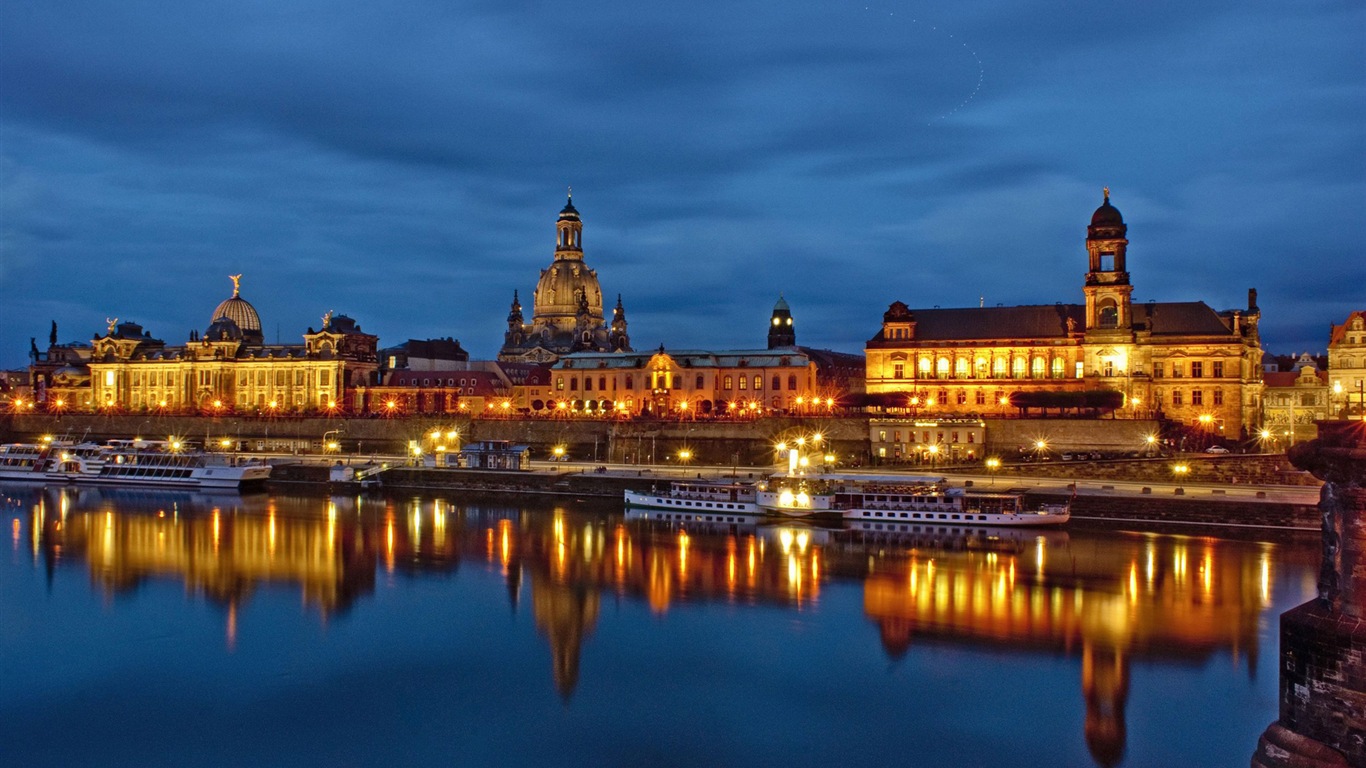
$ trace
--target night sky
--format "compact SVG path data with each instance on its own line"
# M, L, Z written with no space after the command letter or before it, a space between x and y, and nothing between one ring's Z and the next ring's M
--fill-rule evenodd
M781 291L793 307L800 343L859 352L893 299L918 307L1081 302L1085 229L1106 185L1128 224L1134 301L1205 301L1216 309L1245 307L1247 288L1259 288L1265 347L1274 353L1326 349L1328 328L1366 301L1366 6L1359 2L1000 2L508 2L376 2L7 0L0 10L0 367L24 366L30 336L44 346L53 319L63 341L88 340L112 317L135 321L169 343L182 343L232 291L228 274L244 273L241 292L260 312L268 341L295 342L330 309L354 317L386 347L411 338L455 336L478 359L496 354L514 288L526 303L553 250L554 221L570 184L584 221L585 260L599 272L607 304L622 293L635 348L763 347L768 313Z

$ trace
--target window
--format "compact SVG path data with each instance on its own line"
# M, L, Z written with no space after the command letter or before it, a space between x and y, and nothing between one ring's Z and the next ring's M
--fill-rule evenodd
M1044 378L1046 367L1046 360L1040 356L1035 356L1031 362L1031 378Z
M771 387L774 391L779 391L781 388L781 379L779 375L776 374L772 376Z
M977 357L974 361L974 376L980 378L984 378L988 375L989 367L988 360L984 357Z
M743 391L747 389L748 376L740 375L738 378L739 390Z
M1213 392L1213 404L1216 406L1222 406L1224 401L1222 389L1215 389Z
M939 357L936 362L935 374L937 378L945 379L950 377L950 363L948 357Z
M1192 361L1190 367L1190 376L1193 378L1201 378L1203 375L1203 362L1199 361Z
M1051 370L1050 374L1051 378L1059 379L1064 377L1064 368L1065 364L1063 359L1059 357L1052 359L1051 366Z
M601 375L599 378L599 391L607 391L607 380L605 375ZM700 376L699 379L699 388L700 386Z
M918 359L917 368L919 375L923 378L930 378L932 370L932 363L929 357L922 357Z
M578 391L578 378L571 378L569 382L569 391Z
M1025 377L1026 365L1026 359L1023 357L1014 357L1011 362L1011 374L1012 378L1020 379Z
M1180 390L1174 390L1171 395L1171 401L1173 406L1182 406L1182 394Z
M1007 374L1007 359L1003 356L999 356L994 358L992 365L992 376L996 378L1004 378Z
M790 374L788 378L788 390L792 391L796 390L797 386L797 378L795 374Z
M1102 363L1102 374L1106 377L1114 377L1114 364L1112 359L1105 359Z
M704 388L704 374L697 374L695 378L695 389L700 390Z
M631 374L626 374L624 381L624 388L627 390L633 390L634 386L634 378Z
M757 391L762 389L762 377L759 375L754 375L753 380L754 389Z
M1115 300L1111 298L1105 298L1099 304L1097 310L1097 325L1101 328L1114 328L1118 326L1118 309Z
M586 376L584 382L584 391L593 391L593 380L591 376Z
M900 362L894 364L893 369L893 378L898 379L905 379L905 368L904 363L898 363Z
M1099 271L1107 272L1111 272L1115 270L1115 254L1112 252L1103 252L1099 254Z
M565 387L564 382L564 377L560 376L556 378L556 383L555 387L557 391L563 391Z
M887 442L887 434L886 430L879 430L879 442Z
M975 394L975 405L986 405L986 398L985 391L981 390L977 390Z
M724 384L723 388L727 390L733 389L733 377L729 375L724 377Z
M1191 392L1191 405L1195 406L1199 406L1203 405L1203 390L1196 389Z
M957 378L970 378L969 360L965 358L957 358L954 362L954 376Z
M1084 377L1084 363L1081 361L1077 361L1075 364L1075 378L1080 379Z
M1152 365L1154 379L1162 379L1164 376L1164 366L1162 362L1154 362Z
M1173 361L1171 365L1171 374L1172 378L1182 378L1183 374L1183 370L1182 363L1178 361Z
M1222 378L1224 375L1224 365L1223 361L1214 361L1212 364L1212 376L1215 378Z

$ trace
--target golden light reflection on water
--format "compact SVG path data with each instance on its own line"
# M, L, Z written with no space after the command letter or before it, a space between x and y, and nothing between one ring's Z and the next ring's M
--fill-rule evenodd
M86 563L95 583L114 593L150 578L174 578L225 606L224 643L234 648L253 622L243 607L259 584L295 585L307 606L325 617L373 591L375 572L454 570L463 557L482 562L506 581L513 608L528 584L537 627L552 647L554 684L564 696L578 683L580 649L596 623L601 590L639 602L657 615L684 601L770 604L803 611L817 608L828 581L861 584L867 642L880 642L884 654L897 659L919 643L985 644L1007 652L1082 655L1079 684L1087 711L1086 736L1098 755L1124 741L1123 707L1132 659L1198 660L1222 652L1252 664L1259 650L1258 634L1287 556L1277 545L1170 536L1052 532L880 533L783 526L677 524L507 507L470 507L439 500L382 503L346 498L160 504L148 511L61 491L68 520L50 519L46 496L30 508L35 557ZM17 547L23 535L20 516L11 529Z

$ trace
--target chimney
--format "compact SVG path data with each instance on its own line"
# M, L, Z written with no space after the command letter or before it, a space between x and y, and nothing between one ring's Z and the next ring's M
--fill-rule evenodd
M1257 290L1251 287L1248 291L1248 313L1254 313L1258 312L1257 301Z

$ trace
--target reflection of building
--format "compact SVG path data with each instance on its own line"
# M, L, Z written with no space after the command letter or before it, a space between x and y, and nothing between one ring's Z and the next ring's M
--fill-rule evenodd
M498 356L500 361L548 363L565 354L578 351L614 352L630 350L625 313L619 295L610 324L604 318L602 294L596 271L584 264L582 242L582 221L570 198L560 213L556 227L556 245L552 265L542 271L533 298L533 314L530 324L525 321L516 291L512 302L504 344Z
M1357 311L1351 313L1342 325L1333 325L1328 346L1328 366L1329 386L1333 400L1333 413L1355 419L1366 419L1366 311Z
M1330 418L1331 409L1328 376L1317 368L1312 358L1305 354L1296 363L1294 371L1263 373L1264 386L1263 403L1263 427L1271 431L1276 439L1296 443L1317 437L1315 421Z
M869 393L899 393L919 397L923 410L955 414L1001 413L1012 406L1086 404L1084 391L1110 392L1121 413L1145 417L1154 411L1186 424L1227 424L1231 437L1257 426L1260 391L1259 310L1252 290L1246 310L1215 311L1202 302L1134 304L1127 266L1127 228L1118 210L1110 205L1108 192L1092 218L1086 243L1089 263L1080 304L914 310L898 300L885 312L881 329L866 345L867 385Z
M99 408L176 411L197 410L292 412L345 408L352 389L372 381L378 368L375 336L364 333L352 318L327 312L319 330L308 329L301 345L264 344L259 314L240 294L239 276L233 276L234 294L217 306L203 335L192 331L185 346L168 346L135 323L110 319L106 335L94 337L82 377L79 363L69 359L62 368L47 372L60 348L54 342L45 360L34 360L34 377L48 380L54 392L63 385L74 392L86 386L83 396L72 395L71 404Z
M1255 669L1260 615L1270 605L1271 557L1265 549L1257 560L1220 550L1240 545L1208 540L1155 537L1117 549L1070 545L1059 551L1042 536L1036 544L1018 553L970 551L881 563L864 583L865 612L878 627L890 656L903 655L913 642L971 642L1008 650L1053 653L1081 652L1081 688L1087 710L1084 734L1093 757L1101 766L1117 765L1124 752L1126 733L1124 714L1130 684L1129 667L1132 658L1198 660L1228 648L1235 656L1246 653L1249 670Z

